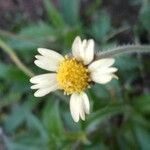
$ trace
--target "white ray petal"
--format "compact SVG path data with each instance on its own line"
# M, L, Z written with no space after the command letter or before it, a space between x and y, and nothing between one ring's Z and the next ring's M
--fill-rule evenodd
M90 105L89 100L87 94L83 92L82 95L82 102L83 108L85 113L88 114L90 113Z
M37 59L40 59L44 56L40 55L35 55L36 60Z
M31 89L41 89L39 88L43 89L41 88L47 88L57 83L57 81L55 80L50 80L46 82L41 82L31 86Z
M96 73L92 73L94 74L91 74L92 81L102 84L105 84L111 81L113 77L113 75L111 74L103 74L101 75Z
M57 71L58 66L59 64L54 61L52 62L52 61L46 58L44 58L43 60L41 59L41 60L36 60L34 61L35 65L37 65L39 67L43 69L44 69L49 71ZM54 63L53 63L54 62Z
M56 73L46 73L48 74L43 74L32 77L30 80L31 83L36 84L44 82L45 83L53 81L55 78L56 80Z
M105 67L101 67L99 68L95 69L97 70L92 71L92 73L99 74L99 75L106 74L104 75L115 73L118 69L115 67L107 67L109 68Z
M84 54L83 50L83 46L81 40L82 39L78 36L77 36L74 41L72 45L72 53L75 58L80 61L82 60Z
M51 71L56 71L60 62L64 60L63 56L58 53L54 51L42 48L38 48L38 52L42 55L38 55L34 56L38 59L33 62L39 67L46 70Z
M75 122L78 122L79 120L79 113L80 109L79 98L76 94L72 94L70 100L70 109L72 117Z
M62 55L57 52L56 51L44 48L38 48L38 52L42 55L49 58L55 59L59 61L63 60L64 58Z
M38 75L36 76L31 78L30 81L32 83L36 85L32 85L31 88L32 89L38 89L34 94L35 97L41 97L49 93L49 92L57 90L59 87L57 83L56 77L56 73L50 73L46 74Z
M79 103L79 114L82 120L85 120L85 114L83 101L82 96L82 94L80 94L78 95Z
M34 89L39 89L40 88L39 84L35 84L37 85L33 85L29 88Z
M89 65L88 69L91 71L93 71L101 68L105 68L109 67L114 64L115 60L116 59L110 58L104 58L106 59L101 59L93 62L93 63Z
M89 42L86 43L86 47L84 49L84 56L83 60L85 65L89 64L93 59L94 57L94 40L91 39L87 41Z
M87 44L87 40L85 38L82 43L83 49L85 49Z
M43 88L40 89L35 92L34 95L36 97L41 97L47 95L49 93L58 89L58 85L56 84L57 85L53 85L49 87Z
M82 120L85 120L85 113L88 114L89 114L90 108L89 100L86 93L82 92L81 94L74 94L71 96L70 105L71 114L75 122L78 122L80 117L81 117Z

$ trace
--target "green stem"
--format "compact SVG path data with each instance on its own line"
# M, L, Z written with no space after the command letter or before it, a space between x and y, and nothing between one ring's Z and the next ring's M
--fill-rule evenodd
M27 76L31 77L35 74L27 68L20 60L19 58L11 47L8 46L5 42L0 39L0 47L9 55L12 60L20 70L22 70Z
M113 49L98 53L96 56L96 59L111 57L117 56L122 54L135 53L135 52L140 53L150 53L150 46L146 45L126 45L128 46L124 46L118 47Z

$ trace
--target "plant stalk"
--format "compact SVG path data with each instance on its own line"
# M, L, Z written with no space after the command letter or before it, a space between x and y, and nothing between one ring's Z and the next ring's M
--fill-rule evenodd
M9 55L11 59L21 71L23 71L27 76L32 77L34 74L31 70L26 67L25 64L23 64L17 55L12 48L8 46L5 42L0 39L0 47Z
M126 45L128 46L123 46L114 48L103 52L97 53L96 58L97 59L105 58L109 57L113 57L124 54L137 53L150 53L150 46L148 45Z

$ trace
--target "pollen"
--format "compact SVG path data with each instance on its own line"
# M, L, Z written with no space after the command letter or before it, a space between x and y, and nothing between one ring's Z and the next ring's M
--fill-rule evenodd
M59 87L59 88L64 90L64 94L68 94L67 95L74 93L79 93L83 91L87 88L89 87L90 81L91 81L89 72L86 66L83 65L83 63L78 61L74 58L68 58L66 57L64 61L60 63L57 73L57 80Z

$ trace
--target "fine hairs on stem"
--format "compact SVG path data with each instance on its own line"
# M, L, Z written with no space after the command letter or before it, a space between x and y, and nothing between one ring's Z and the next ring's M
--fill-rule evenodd
M106 51L97 53L96 55L96 59L98 59L110 57L114 57L122 54L125 54L136 53L134 52L139 53L150 53L150 46L148 45L126 45L124 46L120 46Z

